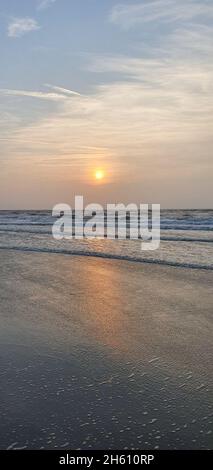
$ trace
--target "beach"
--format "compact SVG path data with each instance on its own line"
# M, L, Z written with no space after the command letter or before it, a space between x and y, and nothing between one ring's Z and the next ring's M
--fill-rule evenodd
M0 415L0 448L27 449L159 449L207 449L212 447L212 336L213 332L212 311L213 297L212 288L212 271L96 258L85 256L71 256L64 254L31 253L5 249L0 252L0 296L1 300L0 319Z

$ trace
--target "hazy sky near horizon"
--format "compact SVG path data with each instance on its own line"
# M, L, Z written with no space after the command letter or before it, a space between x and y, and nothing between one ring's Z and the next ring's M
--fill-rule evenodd
M213 0L0 0L0 46L1 62L0 85L0 209L25 208L50 208L58 202L72 203L74 194L84 195L86 202L128 202L159 203L165 208L203 208L212 206L213 96ZM102 170L105 177L97 183L94 176L96 170Z

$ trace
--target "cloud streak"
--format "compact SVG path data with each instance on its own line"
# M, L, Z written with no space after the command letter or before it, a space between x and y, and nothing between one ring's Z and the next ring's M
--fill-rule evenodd
M71 96L69 95L74 96L72 95L80 96L80 93L79 93L75 91L63 88L58 86L54 86L49 84L45 84L45 86L61 94Z
M80 94L76 92L59 87L55 86L48 85L44 85L55 91L56 92L46 92L38 91L26 90L4 89L0 89L0 95L9 96L25 97L34 98L41 100L44 100L63 101L67 99L71 98L71 96L80 96Z
M152 0L148 1L142 1L141 3L119 4L114 6L110 15L110 21L124 29L129 29L138 25L154 23L170 23L188 21L198 18L207 17L213 17L213 5L211 0Z
M16 18L12 20L11 21L8 26L8 30L7 31L8 37L13 38L17 38L22 36L26 34L27 33L40 29L40 27L35 19L26 17L27 18Z

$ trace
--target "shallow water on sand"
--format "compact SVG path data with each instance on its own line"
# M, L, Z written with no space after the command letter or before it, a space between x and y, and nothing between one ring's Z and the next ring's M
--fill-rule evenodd
M212 273L208 271L193 270L87 258L72 258L61 255L55 255L8 252L0 253L1 267L0 289L1 301L0 330L0 395L0 448L122 449L126 448L161 449L206 449L212 447L212 308L213 298L211 290Z

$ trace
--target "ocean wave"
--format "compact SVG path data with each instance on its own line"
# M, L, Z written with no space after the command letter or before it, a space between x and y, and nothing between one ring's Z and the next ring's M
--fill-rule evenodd
M201 231L213 231L213 210L209 209L199 210L166 210L164 208L161 212L161 230ZM38 211L34 211L0 211L0 227L4 226L11 227L17 226L21 227L25 227L29 226L34 227L46 227L50 230L56 218L52 216L51 210ZM114 226L114 212L105 212L105 218L107 214L107 224L112 227ZM128 227L130 219L129 214L124 213L120 221L120 222L124 229L126 222ZM76 213L73 210L72 219L74 223ZM137 225L136 223L135 229L137 229ZM85 221L89 218L87 217Z
M173 222L170 224L165 224L165 223L161 221L160 228L161 226L161 230L180 230L189 231L187 230L196 231L201 231L199 230L208 231L213 231L213 224L209 222L200 224L202 223L178 224ZM9 227L16 226L25 227L29 225L33 227L52 227L54 221L48 222L42 221L44 222L38 221L40 222L31 222L29 220L25 221L18 221L14 222L2 221L0 223L0 227L5 226ZM122 227L125 228L125 227L129 228L131 224L127 223L123 223ZM113 222L112 225L108 224L109 228L114 226ZM9 231L12 228L8 228ZM135 225L135 229L137 228Z
M188 242L211 243L213 243L213 238L192 237L183 236L179 235L180 236L161 236L161 240L164 241L172 241L179 242L177 241ZM44 230L25 229L13 228L15 229L8 228L8 229L0 227L0 231L2 234L5 233L14 234L18 233L25 234L23 233L29 234L48 235L48 236L52 235L52 230L53 229L44 231ZM135 240L141 240L141 238L136 238L136 237L132 239ZM104 238L108 238L106 234ZM74 232L73 235L74 237Z
M149 264L168 266L174 267L196 269L201 269L211 271L213 271L213 266L205 265L197 263L188 263L175 261L163 260L148 258L139 258L132 256L106 253L83 251L78 250L74 251L54 248L47 248L43 247L41 248L31 247L9 246L0 246L0 250L4 251L8 251L30 252L35 253L58 254L76 256L86 257L90 257L106 259L117 260Z

